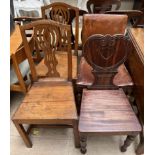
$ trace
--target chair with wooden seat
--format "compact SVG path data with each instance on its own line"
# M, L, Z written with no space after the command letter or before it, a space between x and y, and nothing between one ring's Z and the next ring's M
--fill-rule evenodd
M88 37L95 34L104 34L102 35L108 34L112 35L117 34L124 34L125 32L126 27L127 23L127 16L125 15L113 15L95 14L88 14L83 16L83 27L82 40L82 44L84 45ZM79 105L79 108L77 109L80 109L80 105L82 90L87 86L92 84L94 80L94 79L93 75L91 71L92 67L88 64L84 57L81 57L81 59L78 68L78 72L76 84L77 86L77 92L76 94ZM123 64L118 68L118 72L116 75L114 79L114 83L118 86L123 88L125 91L130 92L131 92L133 84L132 79L127 70L124 64Z
M56 3L52 3L48 5L41 7L42 14L42 18L47 19L49 19L60 22L61 23L71 25L71 40L72 46L75 51L76 55L78 52L78 46L79 30L79 8L75 7L65 3L61 2L54 2ZM75 17L75 35L72 33L74 32L73 28L72 24L73 26L73 17Z
M120 8L121 4L121 0L97 0L99 1L95 0L88 0L86 5L87 5L88 12L92 14L93 13L103 13L107 11L109 11L114 7L115 10L118 10Z
M110 14L123 15L127 15L128 17L128 23L133 27L137 27L139 24L142 18L144 18L144 15L142 11L138 10L117 10L113 11L106 11L105 14Z
M127 138L124 143L121 147L121 151L124 152L128 149L127 148L138 134L141 132L141 126L138 119L135 114L130 104L126 95L123 90L113 83L114 74L115 76L118 71L118 67L124 63L127 58L128 53L130 50L131 44L129 40L126 36L120 34L114 35L105 35L97 34L89 37L86 42L84 46L83 55L88 64L92 67L91 71L95 79L91 85L84 89L82 96L81 109L79 121L79 128L81 148L81 153L86 153L86 144L87 136L93 134L100 135L98 136L105 135L127 135Z
M28 131L24 130L23 124L36 125L67 125L67 127L72 127L74 132L75 146L79 148L79 136L77 127L78 121L77 113L76 108L74 97L72 82L72 65L71 40L71 33L70 26L66 25L50 20L40 20L21 26L20 28L26 55L28 59L30 67L32 83L31 87L22 102L13 116L12 119L19 133L23 139L27 147L32 147L32 144L29 138ZM46 67L46 78L40 78L37 74L34 62L32 58L32 49L31 44L28 43L25 32L26 30L33 28L33 38L35 45L39 47L44 53L44 64ZM67 79L61 78L61 74L58 69L58 66L60 59L58 59L56 54L62 45L67 54L65 55L67 58L66 66L67 72ZM66 37L62 44L61 35L62 35L60 30L64 30L63 31ZM62 55L64 53L61 51Z

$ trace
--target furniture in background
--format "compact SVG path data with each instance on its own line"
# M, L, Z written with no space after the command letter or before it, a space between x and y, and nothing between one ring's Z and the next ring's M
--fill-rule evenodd
M138 27L136 26L143 24L139 22L142 20L140 19L144 18L144 15L142 11L138 10L117 10L115 11L106 11L105 14L110 14L123 15L127 15L128 17L128 21L130 24L130 26L134 27Z
M38 16L41 17L41 6L44 6L44 4L43 0L13 0L14 4L15 13L15 17L20 17L21 15L20 11L22 10L23 11L28 11L26 12L32 11L36 11L38 12Z
M126 27L127 23L127 16L125 15L112 15L96 14L94 15L90 14L86 14L88 15L84 15L83 22L83 27L82 44L84 45L89 36L96 34L101 34L105 35L108 34L112 35L117 34L124 34L125 32ZM76 81L77 87L77 95L76 95L78 102L78 111L79 113L81 98L83 88L85 88L88 86L92 85L93 81L94 81L94 77L91 71L93 69L92 68L87 62L84 57L81 57L81 59L78 68L77 83ZM133 90L132 89L133 84L132 79L127 70L124 64L123 64L119 66L118 71L118 72L114 78L114 81L113 81L115 84L116 85L123 88L124 90L125 91L129 93Z
M121 4L121 0L88 0L86 5L87 5L88 12L91 13L103 13L107 11L109 11L113 8L111 7L114 7L116 11L117 10L120 8Z
M79 9L77 7L71 6L71 5L60 2L54 2L56 3L52 3L48 5L44 6L41 8L42 14L42 18L47 19L49 19L60 22L61 23L71 25L71 31L72 37L71 35L72 46L75 51L76 54L78 54L78 46L79 30ZM73 23L73 17L75 17L75 37L73 34L72 21Z
M29 132L24 129L23 124L36 125L36 124L43 125L67 125L73 128L75 144L76 147L79 147L79 140L78 127L77 129L78 124L78 120L76 108L74 98L72 83L72 64L71 41L71 29L69 25L65 25L51 20L40 20L29 24L26 24L20 27L24 46L26 55L28 59L30 65L32 85L19 107L13 116L12 119L19 133L23 139L27 147L32 147L32 144L29 138L28 134ZM38 77L35 66L32 56L32 48L27 39L25 32L28 29L33 29L33 36L32 36L36 46L38 46L44 53L44 64L47 67L46 78L42 78ZM67 70L67 79L61 78L61 72L59 72L57 68L59 60L56 54L61 46L64 47L65 52L61 51L59 53L64 53L67 58L66 66ZM62 38L61 29L64 33L66 35L65 42L62 42Z
M142 28L129 28L128 30L128 34L132 43L133 49L129 54L128 58L126 62L126 65L129 72L132 77L134 84L133 95L135 98L135 103L137 106L138 110L138 114L137 114L141 123L142 127L144 127L144 29ZM137 154L144 154L144 136L143 132L141 132L139 148L138 146L137 150Z
M84 57L87 62L92 68L92 73L94 76L94 80L91 86L87 86L87 89L84 89L82 97L80 117L79 120L80 144L81 144L81 153L86 153L87 150L86 147L87 136L94 134L101 136L102 135L127 135L126 139L121 147L121 151L125 152L134 139L141 131L141 126L132 108L124 91L113 83L113 79L117 72L119 66L124 63L127 58L128 53L130 50L131 45L129 40L126 36L119 34L111 36L112 35L106 35L97 34L90 36L87 40L84 45L83 52Z
M10 61L11 65L10 76L10 90L13 91L17 91L25 93L27 92L28 86L25 82L26 78L25 78L27 75L29 70L29 66L26 55L25 54L25 50L23 46L22 45L22 38L20 32L19 26L17 25L15 25L15 28L11 35L10 40Z

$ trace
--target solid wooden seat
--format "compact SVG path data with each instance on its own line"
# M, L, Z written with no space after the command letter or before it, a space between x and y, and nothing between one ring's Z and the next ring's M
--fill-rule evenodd
M74 101L74 97L72 85L69 81L68 83L64 82L56 84L56 82L51 83L50 79L49 81L41 81L35 82L25 97L18 109L18 110L13 117L13 120L20 121L27 123L27 121L33 123L35 122L36 125L37 121L39 124L43 124L48 120L50 124L50 122L66 120L70 120L77 119L75 102Z
M83 92L81 110L79 124L79 131L82 132L99 133L97 132L106 133L120 133L139 132L141 131L141 127L137 118L134 112L133 111L131 106L122 89L118 89L120 90L84 90Z
M21 104L15 113L12 119L16 127L24 141L27 147L32 147L32 144L28 136L29 130L26 131L23 126L23 124L34 125L51 125L49 126L58 125L65 126L73 128L75 147L79 147L79 135L77 126L78 122L76 106L74 99L73 87L71 81L73 80L72 77L72 65L71 38L71 30L69 25L65 25L51 20L40 20L21 26L20 28L26 55L28 59L30 67L31 75L31 82L32 84L30 89L23 100ZM42 61L42 66L44 66L46 77L42 78L37 75L36 67L33 60L32 56L32 52L34 48L38 48L44 52L44 64ZM32 36L33 42L32 44L28 43L28 39L25 32L28 28L33 30ZM64 50L65 54L61 54L58 55L57 51L61 46ZM66 68L66 78L61 77L64 73L60 68ZM62 44L62 33L61 29L65 33ZM66 62L61 64L60 61ZM60 67L57 66L60 62Z
M68 75L67 74L67 53L65 52L58 52L56 55L56 57L59 63L58 62L57 69L60 74L60 77L66 79ZM46 74L48 69L44 64L44 59L42 59L42 61L37 65L36 66L37 75L40 77L44 77L48 76ZM73 79L76 79L77 77L77 56L74 56L73 54L72 59L72 73Z
M77 83L80 87L81 86L85 87L90 86L92 85L94 81L94 77L92 73L92 68L86 61L82 56L78 69ZM115 76L113 80L113 83L118 86L121 87L128 86L132 86L133 84L131 77L128 72L124 64L123 64L121 65L120 65L118 69L118 73Z

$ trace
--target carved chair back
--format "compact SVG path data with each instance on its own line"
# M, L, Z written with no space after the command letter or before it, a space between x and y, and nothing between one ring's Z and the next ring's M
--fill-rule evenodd
M34 63L32 57L32 52L34 49L38 49L43 51L44 53L44 63L47 68L47 71L46 76L49 77L60 77L60 73L57 70L58 61L56 55L59 51L63 51L67 52L66 57L67 57L68 65L68 80L72 80L72 62L71 43L71 33L70 26L50 20L40 20L27 24L26 24L20 27L22 37L24 46L28 60L29 61L32 78L33 81L36 81L38 78ZM33 31L32 38L30 43L28 42L25 31L28 29L33 29Z
M137 26L140 22L143 17L144 19L143 15L144 15L142 11L138 10L118 10L114 11L107 11L104 13L109 14L123 15L127 15L128 17L128 21L129 21L133 22L131 23L132 25L132 27L137 27Z
M83 49L83 53L84 57L89 65L93 68L92 73L94 76L94 82L91 87L90 85L88 88L97 89L117 89L118 87L113 84L113 79L116 73L117 73L117 69L120 65L124 63L127 58L128 53L131 49L131 45L130 41L127 36L121 35L122 34L110 35L106 35L96 34L89 37L86 42Z
M111 10L113 5L116 5L115 10L118 10L120 8L121 4L121 0L88 0L87 3L87 8L89 13L103 13L107 11L110 11Z
M59 2L54 2L56 3L52 3L48 5L41 7L42 15L43 18L45 19L49 19L60 22L61 23L71 25L71 36L72 34L71 38L72 44L76 51L78 50L78 45L79 29L79 10L78 8L65 3ZM72 25L73 21L73 17L75 17L75 37L73 34L73 30Z

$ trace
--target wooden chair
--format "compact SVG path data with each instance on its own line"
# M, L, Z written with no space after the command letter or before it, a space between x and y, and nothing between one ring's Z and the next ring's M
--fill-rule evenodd
M101 34L105 35L108 34L112 35L117 34L124 34L127 23L127 16L125 15L106 15L100 14L92 15L88 14L90 15L84 15L83 22L82 45L83 44L84 45L88 37L95 34ZM76 94L79 110L80 108L80 106L81 96L83 88L92 84L94 80L94 77L91 71L93 69L92 68L87 62L84 57L81 57L81 59L78 68L78 72L76 84L77 86L77 90ZM133 84L132 80L124 64L123 64L119 66L118 71L118 72L114 78L114 82L117 86L121 87L126 91L129 93L131 92Z
M106 11L105 14L110 14L123 15L127 15L128 17L128 21L132 27L137 27L140 23L140 22L144 15L142 11L138 10L117 10L115 11Z
M79 10L78 8L65 3L59 2L54 2L56 3L52 3L48 5L41 7L42 14L42 18L47 19L51 19L55 21L57 21L61 23L71 25L71 32L72 36L70 37L72 37L71 42L72 40L72 46L75 50L76 55L78 52L78 46L79 30ZM73 34L73 26L72 28L73 17L75 17L75 37Z
M128 135L121 149L122 152L126 152L127 148L138 134L141 132L141 126L123 90L117 86L113 83L113 79L117 72L119 66L124 63L127 58L128 53L131 45L129 40L126 36L118 34L113 36L107 35L96 34L89 37L84 46L83 54L85 59L89 64L92 68L92 73L95 79L93 83L85 89L84 89L82 97L81 109L79 121L79 126L81 149L81 153L86 153L86 144L87 136L93 134L100 135Z
M67 125L73 128L74 133L75 145L77 147L79 147L79 136L77 128L78 119L77 114L74 98L72 83L72 65L71 40L71 33L70 26L59 23L54 21L48 20L41 20L21 26L20 28L25 50L30 66L31 73L32 79L32 85L22 102L13 116L12 119L16 127L24 141L27 147L32 147L32 144L29 138L28 134L29 132L24 129L23 124L37 125ZM47 78L42 78L38 77L34 62L32 58L31 52L32 48L28 41L26 37L25 30L33 28L33 38L36 46L42 49L44 53L44 65L46 66L47 70L46 74ZM61 78L61 72L59 72L58 67L59 61L61 61L57 56L57 52L62 45L65 51L66 50L65 56L67 57L66 67L67 71L67 79ZM63 36L66 36L63 41L63 45L62 42L61 35L63 29Z
M118 10L120 8L121 4L121 0L97 0L99 1L95 0L88 0L87 2L87 6L88 12L92 14L93 13L103 13L107 11L110 11L111 10L113 5L116 5L115 10ZM91 7L92 5L92 9Z

